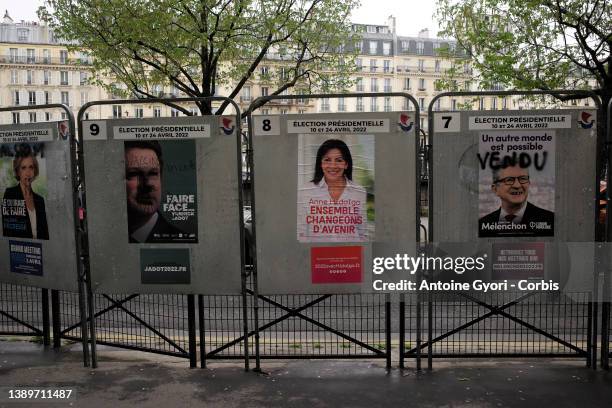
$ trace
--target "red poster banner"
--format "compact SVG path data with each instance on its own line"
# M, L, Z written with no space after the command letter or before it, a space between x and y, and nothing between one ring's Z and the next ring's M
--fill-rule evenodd
M338 283L361 283L363 279L362 277L363 253L361 246L336 246L334 247L315 247L311 248L311 275L313 284Z

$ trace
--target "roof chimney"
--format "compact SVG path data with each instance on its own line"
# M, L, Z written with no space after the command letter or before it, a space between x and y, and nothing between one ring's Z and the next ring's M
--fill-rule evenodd
M11 17L9 15L8 10L5 10L5 14L2 22L6 24L10 24L14 22L13 21Z

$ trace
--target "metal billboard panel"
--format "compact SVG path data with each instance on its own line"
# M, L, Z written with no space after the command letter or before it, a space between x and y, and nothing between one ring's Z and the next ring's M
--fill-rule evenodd
M0 208L2 216L2 230L0 234L0 280L4 282L61 290L76 291L78 275L76 268L77 254L75 240L70 141L65 132L65 122L47 122L18 125L0 125Z
M214 116L194 117L83 121L85 174L87 185L87 209L90 261L93 291L103 293L171 293L224 294L241 293L239 189L235 118Z
M548 278L565 283L568 265L568 243L593 242L595 236L596 168L597 118L595 109L563 109L559 110L434 112L434 132L432 143L432 202L430 206L432 241L443 246L454 247L457 256L480 251L490 254L489 274L493 279L532 278ZM594 265L585 265L593 260L584 259L584 270L591 270ZM531 269L521 273L520 268Z
M255 194L256 249L259 293L270 294L372 292L372 259L379 256L414 255L416 251L416 145L413 113L386 112L382 113L344 113L272 116L266 115L252 116Z

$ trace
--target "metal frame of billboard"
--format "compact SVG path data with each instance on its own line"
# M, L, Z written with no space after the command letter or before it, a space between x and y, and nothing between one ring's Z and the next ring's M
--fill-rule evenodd
M598 112L601 112L602 105L599 97L594 91L560 90L550 90L516 91L505 91L455 92L444 92L437 95L430 101L428 108L428 135L427 152L426 156L429 163L429 185L433 185L433 166L431 165L433 158L434 118L434 105L440 98L458 96L470 97L493 96L551 96L555 97L572 96L576 99L590 98L595 102ZM433 350L432 344L450 335L462 328L466 328L482 319L472 320L459 328L432 340L432 296L429 292L427 296L428 318L428 341L424 344L417 343L417 349L424 347L428 348L427 358L428 362L428 368L432 369ZM587 366L596 366L597 318L597 309L596 302L589 301L591 316L589 316L589 331L592 336L587 336L587 349L586 354ZM515 301L500 305L489 305L479 300L478 304L487 308L493 314L500 314L513 320L531 329L538 329L517 318L502 311L511 306ZM434 243L433 218L430 213L429 222L429 243ZM598 145L602 142L601 137L603 126L599 120L597 125ZM535 331L556 341L561 340L539 329ZM430 186L428 200L430 209L432 208L433 198L433 190ZM598 277L595 273L592 292L597 293ZM601 164L598 156L597 160L596 169L600 175ZM417 321L421 321L420 308L417 308ZM599 191L599 175L596 181L595 191ZM596 226L598 214L596 210L594 216ZM402 353L400 359L403 363L404 354ZM444 357L463 357L461 355ZM595 202L598 198L596 193Z
M603 288L604 300L602 307L601 348L601 367L607 370L609 369L609 361L612 356L610 352L609 342L612 335L612 324L611 320L612 316L610 312L611 306L610 294L612 287L611 283L612 279L610 268L610 260L608 257L607 262L607 267L605 271ZM608 104L607 108L606 125L606 159L607 163L606 182L606 240L608 243L612 242L612 217L610 217L610 196L609 191L612 181L612 177L610 173L612 170L612 152L610 149L612 145L612 98Z
M83 351L83 362L85 367L89 367L89 362L88 335L87 331L84 286L84 283L89 281L84 271L83 257L84 253L82 244L83 230L80 223L80 213L79 192L83 187L78 177L83 175L78 172L78 152L79 142L76 137L75 126L75 118L70 108L64 104L44 104L42 105L7 107L0 107L0 112L20 111L24 110L61 109L66 113L68 122L68 127L70 138L70 150L71 160L70 167L72 182L72 196L74 227L73 225L77 259L75 259L78 276L77 275L78 284L79 308L81 323L81 336ZM55 329L59 326L59 311L55 306L58 302L52 301L52 312L54 328L54 335L60 331ZM56 299L58 295L58 290L52 290L52 299ZM58 335L58 339L54 338L54 346L59 348L60 340ZM43 291L43 303L46 297Z
M347 94L337 93L323 94L271 95L258 97L249 105L248 126L248 139L250 153L253 148L253 111L262 107L267 103L274 100L287 100L333 98L383 97L402 97L409 101L415 109L415 146L416 158L415 162L416 170L416 219L419 220L421 207L420 196L420 176L421 164L419 152L420 109L416 100L411 94L400 92L377 92L375 93L353 93ZM257 300L261 299L282 308L287 313L280 318L268 323L265 327L278 323L289 317L295 316L304 319L339 336L363 346L367 346L355 339L314 320L306 317L299 312L325 299L332 295L327 294L321 295L315 300L296 309L291 309L270 300L259 294L257 277L256 222L256 199L251 202L252 230L251 252L253 259L253 289L250 293L255 297L254 306L254 322L255 328L252 334L255 336L256 370L261 371L259 345L259 333L260 329L259 320L259 308ZM391 341L390 324L390 295L386 293L386 351L382 355L386 360L387 369L391 368L391 357L390 348ZM251 170L251 188L254 193L256 182L253 154L248 154L248 165ZM419 221L415 224L417 248L420 244L420 224ZM337 358L338 356L319 355L321 356L307 356L303 358ZM403 334L399 342L403 344ZM344 113L358 113L356 112L340 112ZM400 295L403 302L404 295ZM366 358L373 358L373 355ZM253 108L260 103L261 105Z
M83 144L83 117L87 110L93 106L108 105L120 105L151 104L158 103L162 104L192 102L210 102L219 101L228 102L235 109L237 146L236 150L238 182L242 182L241 130L241 113L238 105L230 98L213 96L208 97L163 98L141 99L125 99L94 101L87 103L80 108L77 117L79 136L79 143ZM238 185L238 191L240 256L241 260L240 265L243 307L243 324L245 348L244 362L246 371L249 366L247 309L246 294L245 253L243 219L243 202L242 185ZM92 351L91 349L92 368L97 368L95 325L95 313L91 283L88 250L88 242L85 246L86 253L84 257L85 261L85 270L87 277L88 309L91 317L90 324ZM189 348L188 352L190 363L190 367L195 368L197 364L197 359L195 329L196 320L195 311L195 294L188 294L188 318ZM79 160L80 169L84 169L84 152L80 151ZM83 229L87 238L87 216L83 221ZM199 334L201 339L204 339L203 325L200 325ZM86 192L84 173L81 178L83 188ZM84 209L86 207L86 196L84 193L82 199ZM202 303L200 294L198 296L200 307ZM114 302L115 307L121 303ZM203 341L200 347L203 351ZM153 327L147 327L155 331ZM121 345L114 345L120 347L125 347ZM141 324L146 324L143 320ZM129 347L134 349L138 347Z

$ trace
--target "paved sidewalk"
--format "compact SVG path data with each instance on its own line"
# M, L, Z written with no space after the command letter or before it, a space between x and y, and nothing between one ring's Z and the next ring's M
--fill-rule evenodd
M17 341L0 341L0 389L6 394L6 387L59 387L76 389L76 399L68 403L29 402L25 403L9 402L5 394L0 400L1 407L38 406L113 407L274 407L376 407L380 406L411 407L612 407L612 373L585 369L583 361L539 360L490 360L435 362L434 371L418 374L412 369L400 370L396 368L387 373L383 361L340 361L336 360L262 361L263 374L245 372L241 362L212 362L209 369L189 369L186 360L137 352L99 347L99 368L94 370L83 367L79 344L54 351L33 343Z

